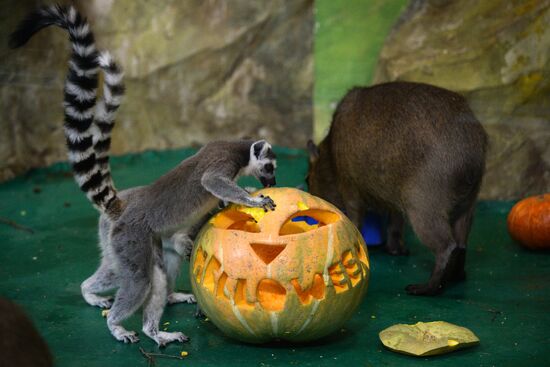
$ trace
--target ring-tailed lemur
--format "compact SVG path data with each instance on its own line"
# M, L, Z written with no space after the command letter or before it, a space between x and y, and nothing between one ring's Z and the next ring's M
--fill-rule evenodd
M234 182L241 175L255 176L265 186L275 185L276 157L267 141L244 140L233 142L211 142L152 184L117 192L112 182L108 158L110 135L114 122L114 115L123 93L122 74L119 68L109 56L97 52L89 25L73 7L52 6L39 9L29 15L11 36L10 45L14 47L22 46L39 30L50 25L56 25L68 30L72 46L72 54L69 64L69 71L65 84L65 132L70 159L77 183L100 212L99 234L102 257L101 265L92 276L82 283L82 294L89 304L102 307L111 307L107 317L107 324L114 338L126 342L135 342L139 340L135 332L124 329L121 323L143 305L143 332L162 346L173 341L187 341L187 337L179 332L162 332L157 328L166 302L193 302L194 296L180 293L168 293L168 286L173 284L177 276L184 253L191 243L190 236L207 214L217 207L220 200L228 202L274 210L276 205L270 197L252 196ZM96 91L98 83L98 67L105 72L104 97L96 104ZM97 294L118 288L113 301Z

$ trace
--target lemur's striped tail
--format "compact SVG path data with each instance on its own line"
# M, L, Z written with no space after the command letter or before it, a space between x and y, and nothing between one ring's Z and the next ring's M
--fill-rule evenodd
M110 133L114 123L114 115L119 105L123 92L121 70L108 54L99 54L96 48L93 35L87 22L73 6L54 5L40 8L30 14L21 22L16 30L10 37L10 46L14 48L22 46L37 32L46 26L55 25L67 30L72 44L72 51L64 91L64 107L65 119L64 128L69 157L77 183L81 189L98 209L106 213L113 219L118 218L123 209L123 205L117 194L111 179L108 155L110 144ZM105 73L104 93L103 97L96 106L99 66ZM97 118L94 122L94 112Z
M103 95L96 105L95 116L94 122L98 132L94 135L94 149L96 157L96 161L105 182L110 182L112 188L113 186L109 162L109 153L111 142L111 133L114 126L116 113L120 105L124 93L123 74L122 70L108 52L102 52L98 59L99 65L104 72L103 91ZM108 190L105 197L101 199L108 202L110 193Z

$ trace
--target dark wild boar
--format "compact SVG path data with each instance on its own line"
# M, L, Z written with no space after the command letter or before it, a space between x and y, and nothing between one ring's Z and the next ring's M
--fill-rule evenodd
M316 147L311 141L307 144L310 152L310 166L307 180L310 192L331 202L346 212L353 223L359 226L368 207L385 211L389 216L386 248L389 253L397 255L407 254L402 237L404 218L407 217L414 231L422 243L429 247L435 254L435 265L429 281L424 284L411 284L405 289L411 294L432 295L441 291L447 281L463 280L467 239L470 231L476 200L484 172L487 138L485 131L470 109L462 96L451 91L425 84L405 82L393 82L366 88L355 88L348 92L336 109L328 136Z

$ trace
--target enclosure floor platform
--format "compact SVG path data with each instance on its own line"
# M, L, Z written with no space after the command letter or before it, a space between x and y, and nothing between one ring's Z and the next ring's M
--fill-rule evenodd
M483 202L478 205L467 256L467 281L450 287L439 297L416 297L403 292L406 284L426 281L433 265L433 256L408 230L405 238L412 253L407 257L392 257L377 249L370 249L372 272L368 293L359 310L341 331L320 341L304 345L273 344L267 345L247 345L225 338L211 322L194 319L195 306L186 304L167 307L162 322L169 322L168 329L182 331L192 339L187 343L169 345L162 353L177 355L182 351L190 353L184 361L157 359L157 366L451 366L550 366L550 254L527 251L515 244L506 233L505 219L512 202ZM139 349L158 351L154 343L145 337L137 344L129 345L115 341L109 333L100 309L88 306L80 295L80 283L94 271L99 261L96 226L98 215L77 188L65 164L58 164L46 169L36 170L24 176L0 185L0 215L32 229L32 233L0 223L0 294L17 302L26 309L51 348L58 366L148 366ZM443 356L419 358L396 354L385 349L378 338L378 333L391 324L443 320L470 328L481 340L480 346ZM191 153L191 149L157 153L148 153L114 158L112 166L117 187L122 188L150 183ZM303 183L307 162L305 152L278 149L278 182L280 186L294 186ZM140 311L125 323L128 328L141 331L141 315ZM178 288L190 289L187 263Z

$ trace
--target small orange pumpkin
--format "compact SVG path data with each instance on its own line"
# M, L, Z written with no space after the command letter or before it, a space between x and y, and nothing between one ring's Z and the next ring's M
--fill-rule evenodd
M507 220L508 230L512 238L524 246L531 249L550 249L550 194L545 194L526 198L520 201L514 205L509 214Z
M192 288L201 308L213 323L227 335L246 342L259 343L275 339L294 341L304 341L316 339L339 329L359 305L366 292L369 278L369 263L366 246L359 232L346 216L330 203L302 191L291 188L268 188L253 194L270 196L277 205L276 210L265 212L260 208L249 208L237 205L231 205L212 217L198 235L193 252L190 267Z

